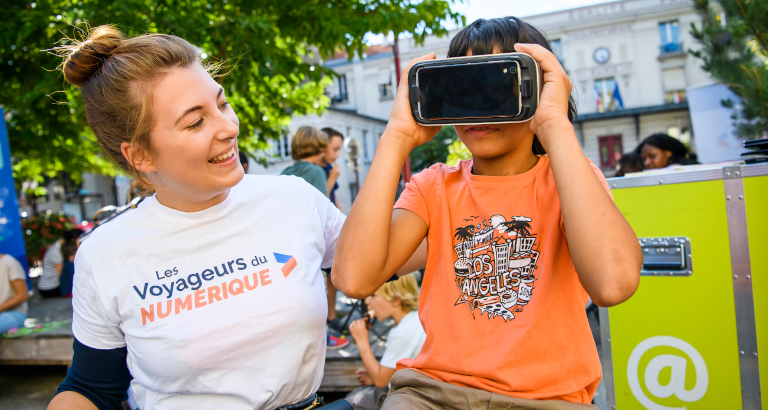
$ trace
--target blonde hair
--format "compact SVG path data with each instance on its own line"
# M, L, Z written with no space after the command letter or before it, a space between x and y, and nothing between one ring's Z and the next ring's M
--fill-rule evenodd
M392 301L395 297L399 297L401 300L401 307L404 311L408 312L416 310L418 306L419 289L414 273L401 276L396 280L386 283L374 293L377 295L383 297L389 301Z
M172 35L158 34L147 34L129 38L113 26L103 25L89 31L84 41L72 41L68 44L54 49L64 60L61 67L65 79L73 85L80 87L85 104L87 120L101 147L120 168L135 175L137 180L146 185L150 185L142 174L123 155L121 148L123 142L130 142L132 157L136 158L136 152L149 152L150 142L149 132L152 126L151 105L151 85L174 68L183 68L202 63L195 48L186 40Z
M296 160L301 160L324 152L328 144L328 138L325 133L313 127L307 126L303 126L298 129L294 135L291 142L291 156Z

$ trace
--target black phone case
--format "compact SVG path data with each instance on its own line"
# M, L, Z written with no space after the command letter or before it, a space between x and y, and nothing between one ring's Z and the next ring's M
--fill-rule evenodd
M451 58L425 61L414 64L408 72L409 98L412 115L416 122L425 125L452 125L525 122L532 118L537 108L539 101L541 74L538 64L530 55L523 53L498 54ZM521 114L515 116L487 118L466 118L431 120L422 118L419 112L418 104L421 92L416 85L416 74L419 68L463 64L475 64L489 61L516 61L520 67L520 88L522 96Z

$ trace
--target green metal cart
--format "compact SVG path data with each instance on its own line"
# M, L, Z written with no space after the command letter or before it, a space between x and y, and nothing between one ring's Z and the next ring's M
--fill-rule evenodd
M639 289L631 299L619 306L599 310L604 379L608 409L768 409L768 303L768 164L729 164L692 166L642 173L608 180L617 206L635 230L643 249L644 263Z

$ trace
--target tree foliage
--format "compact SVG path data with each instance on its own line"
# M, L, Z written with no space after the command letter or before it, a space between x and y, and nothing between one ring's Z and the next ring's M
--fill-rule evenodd
M768 129L768 0L723 0L719 2L723 12L713 9L708 0L695 0L695 6L702 18L701 28L693 24L691 34L703 47L699 50L690 52L704 62L703 69L724 84L741 99L740 107L736 107L732 100L723 101L723 105L735 109L733 116L738 136L748 139L762 137Z
M457 166L461 160L473 159L471 153L461 140L457 139L451 143L448 147L449 153L446 164L450 166Z
M100 152L96 139L87 126L79 91L65 82L60 72L55 70L62 60L46 52L64 37L82 37L90 26L113 24L130 36L156 32L179 35L200 48L203 56L227 63L229 74L220 79L229 99L240 118L241 130L239 143L242 150L254 154L267 146L267 141L285 133L292 113L300 115L322 112L330 101L324 94L331 73L316 63L343 49L351 56L365 52L365 33L410 33L420 42L429 34L446 34L444 23L451 20L463 25L464 18L449 8L456 0L91 0L5 0L0 20L0 104L5 108L16 179L42 180L64 171L77 180L86 171L115 175L117 170Z
M434 164L439 163L446 163L449 153L448 146L458 139L457 135L453 126L443 126L441 130L429 141L417 147L410 153L411 166L412 172L418 172L429 167Z

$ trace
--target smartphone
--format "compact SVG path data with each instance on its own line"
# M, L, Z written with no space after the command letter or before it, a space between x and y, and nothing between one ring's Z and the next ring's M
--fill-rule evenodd
M461 57L420 62L411 67L408 78L410 91L409 96L413 117L419 123L427 125L465 125L472 124L525 122L532 118L538 105L541 76L538 64L530 55L523 53L507 53L501 54Z

